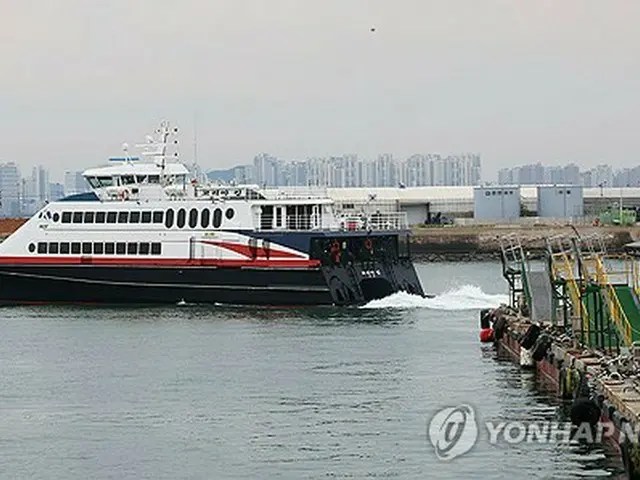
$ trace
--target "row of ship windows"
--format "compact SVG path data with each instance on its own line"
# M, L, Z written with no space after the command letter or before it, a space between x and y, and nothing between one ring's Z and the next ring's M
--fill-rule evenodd
M29 253L48 254L75 254L90 255L94 254L99 255L110 255L114 254L121 255L161 255L161 243L157 242L150 243L146 242L62 242L38 242L37 244L31 243L27 246Z
M164 222L166 228L171 228L175 225L179 228L184 228L187 224L191 228L195 228L199 225L203 228L218 228L222 225L223 217L222 209L218 208L201 210L193 208L188 211L183 208L176 210L170 208L165 211L148 211L92 212L63 212L61 216L57 212L52 215L53 222L71 223L98 224L112 224L139 223L148 224L152 223L159 224ZM233 219L235 212L233 208L227 208L223 215L229 220Z

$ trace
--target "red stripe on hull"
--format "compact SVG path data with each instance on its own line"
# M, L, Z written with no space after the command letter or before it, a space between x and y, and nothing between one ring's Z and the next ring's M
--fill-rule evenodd
M277 268L314 268L320 266L320 260L293 259L289 260L265 259L246 260L224 259L196 259L162 258L93 257L71 256L46 256L39 257L14 256L10 257L0 257L0 266L47 265L87 265L150 266L186 266L238 267Z
M303 258L303 256L298 254L288 252L269 248L268 250L260 247L253 249L247 245L227 242L213 241L203 240L201 243L220 247L245 256L251 259L254 249L256 257L271 258Z

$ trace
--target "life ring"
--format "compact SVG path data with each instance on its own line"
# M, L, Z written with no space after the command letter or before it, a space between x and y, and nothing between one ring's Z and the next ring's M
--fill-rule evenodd
M128 200L129 198L129 191L126 189L119 191L119 196L120 200Z
M365 248L368 250L372 250L373 246L371 239L367 238L364 243Z

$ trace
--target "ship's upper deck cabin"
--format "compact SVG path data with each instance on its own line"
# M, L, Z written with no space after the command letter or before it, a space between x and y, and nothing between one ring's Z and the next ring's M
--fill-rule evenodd
M185 165L174 160L177 154L167 155L168 137L175 132L164 123L157 131L159 140L147 136L147 143L138 146L143 149L142 156L151 157L150 162L127 156L111 159L115 164L86 170L83 174L95 195L94 199L107 204L111 202L131 202L143 205L153 202L167 203L165 208L180 209L188 208L200 210L208 204L236 204L237 220L243 222L243 227L259 230L279 230L286 229L299 230L334 229L357 230L393 230L406 228L406 214L397 211L396 206L382 206L373 201L366 205L340 209L329 197L325 188L315 187L291 187L272 189L261 188L257 185L227 185L201 184L191 179L191 174ZM193 206L179 205L186 201L197 202Z

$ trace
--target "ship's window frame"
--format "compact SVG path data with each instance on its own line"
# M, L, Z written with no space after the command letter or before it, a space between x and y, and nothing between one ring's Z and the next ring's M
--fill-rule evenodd
M162 248L162 244L159 242L152 242L151 245L151 254L154 255L161 255Z
M181 229L185 227L186 223L186 209L184 208L180 208L177 213L176 226Z
M101 255L104 254L104 243L102 242L94 242L93 245L93 254Z
M191 208L189 212L188 224L190 229L196 228L198 224L198 209L194 208Z
M126 242L116 242L116 254L118 255L122 255L126 254Z
M38 242L37 245L37 253L40 254L46 254L47 252L47 243L45 242Z
M143 255L149 255L150 251L150 246L149 242L140 242L139 245L138 250L138 254Z
M222 211L219 207L214 210L213 216L212 223L213 228L220 228L222 224Z
M89 184L91 188L95 189L100 187L100 183L96 177L85 177L86 180Z
M54 255L59 253L59 244L56 242L49 242L48 247L48 253L50 254L54 254Z
M77 212L73 212L72 219L72 223L77 224L82 223L83 217L83 212L79 212L75 211Z
M230 207L225 212L225 216L228 220L232 220L233 219L235 215L235 211L234 209Z
M107 211L106 222L108 224L115 224L117 221L117 212L113 211L109 211L108 213Z
M120 224L124 224L128 223L129 215L129 211L119 211L117 217L117 223Z
M150 211L142 211L141 214L140 223L147 224L153 223L152 222L152 212Z
M149 175L148 178L148 183L151 184L159 184L160 182L160 176L158 175Z
M209 228L210 224L211 217L211 213L209 209L205 207L201 212L200 224L202 228Z
M115 253L115 243L113 242L105 242L105 249L104 247L105 254L110 255L116 254Z
M106 212L102 211L98 211L100 212L96 212L95 221L95 223L102 224L104 224L106 221Z
M62 213L61 222L62 223L71 223L72 216L72 212L69 212L67 211Z
M132 185L136 184L136 180L134 175L121 175L120 178L120 185L124 186L125 185Z
M54 222L58 222L60 218L60 214L57 212L55 212L52 217L52 218Z
M88 212L84 212L83 224L84 223L94 223L95 215L95 213L91 211L86 211Z
M82 248L81 246L82 251L82 255L91 255L92 253L92 243L90 242L82 242Z
M172 228L174 224L175 214L174 209L169 207L166 211L164 222L166 228Z
M153 211L152 214L152 223L157 224L162 224L164 220L164 211L160 210L161 211Z
M30 253L34 253L36 250L36 245L33 243L29 243L27 247L27 248Z
M138 243L136 242L128 242L127 245L127 255L137 255L138 249Z
M147 181L147 175L137 175L136 178L137 183L140 184L145 184Z
M70 243L68 242L61 242L59 247L60 254L70 254Z
M71 242L71 253L75 255L79 255L81 252L81 243L79 242Z
M139 211L131 211L129 214L129 223L140 223L141 212Z
M110 187L115 186L114 182L114 178L110 176L104 176L100 177L97 177L100 187L104 188L105 187Z

